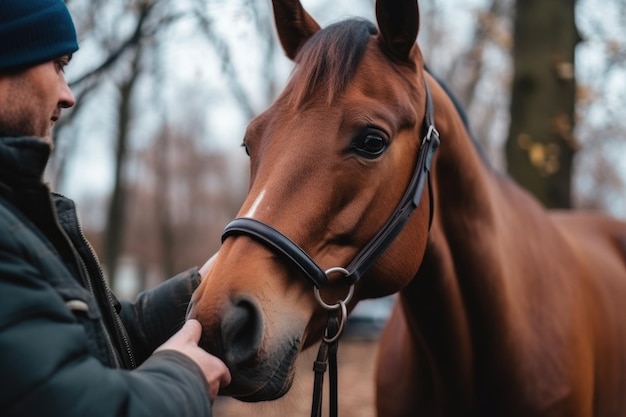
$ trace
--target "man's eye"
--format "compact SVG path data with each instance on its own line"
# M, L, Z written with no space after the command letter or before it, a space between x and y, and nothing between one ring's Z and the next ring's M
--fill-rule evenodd
M55 65L57 72L65 72L65 68L68 64L67 60L60 59L55 61Z

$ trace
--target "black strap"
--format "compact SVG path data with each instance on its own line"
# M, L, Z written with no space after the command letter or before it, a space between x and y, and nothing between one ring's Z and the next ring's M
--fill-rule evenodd
M338 416L338 376L337 363L338 343L338 339L329 345L329 417L334 417Z
M321 342L316 360L314 363L313 368L315 374L314 381L312 402L311 417L321 417L322 413L322 407L324 375L328 368L329 374L329 417L338 417L338 386L337 363L338 342L337 333L340 327L339 322L337 317L330 317L327 326L326 335Z
M243 234L250 235L263 242L270 247L273 248L291 260L294 265L298 267L305 277L310 280L313 285L319 288L327 281L327 277L324 271L309 257L307 253L303 250L294 242L277 230L270 226L253 218L236 218L227 225L222 235L222 242L229 236L239 234Z
M362 277L369 268L387 248L400 232L408 220L414 209L418 207L422 197L425 184L427 180L430 188L430 168L434 154L440 143L439 135L434 126L434 113L431 92L425 79L426 108L425 125L426 131L419 149L418 160L410 183L403 197L393 213L385 224L379 231L357 255L346 268L350 272L346 279L351 283L355 283ZM430 222L432 222L433 208L433 197L431 192L430 205Z
M322 342L319 348L317 357L314 363L313 369L315 376L314 375L313 395L312 402L311 417L317 417L321 416L322 412L323 386L325 371L326 373L328 362L328 344Z

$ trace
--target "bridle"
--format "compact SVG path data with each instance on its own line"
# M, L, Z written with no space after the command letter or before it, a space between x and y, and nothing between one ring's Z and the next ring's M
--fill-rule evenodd
M330 373L329 378L330 390L330 417L337 416L337 381L336 356L338 340L342 334L347 316L347 305L354 292L354 286L397 236L407 222L412 212L419 206L425 185L428 181L430 194L430 223L433 215L433 200L429 173L433 156L440 143L439 134L435 127L432 97L426 80L424 80L426 103L424 126L425 133L420 146L416 165L409 185L398 205L388 220L346 267L334 267L325 271L320 268L302 248L275 228L254 218L243 217L234 219L225 227L222 237L222 243L228 237L236 235L246 235L253 238L282 255L294 266L313 284L315 296L319 304L330 313L324 337L314 364L315 377L312 410L312 417L321 416L323 376L330 356ZM319 289L325 285L332 274L343 274L346 282L349 286L349 292L345 299L331 305L322 300Z

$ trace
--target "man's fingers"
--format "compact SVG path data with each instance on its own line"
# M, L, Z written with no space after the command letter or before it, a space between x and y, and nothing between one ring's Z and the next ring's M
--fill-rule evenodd
M185 336L188 340L193 341L197 345L201 337L202 333L202 327L199 321L195 319L190 319L185 322L179 333Z
M177 351L187 356L197 364L202 372L209 386L209 394L212 400L217 395L220 387L228 385L231 381L231 374L224 362L217 357L212 355L198 346L202 333L202 327L199 321L195 319L189 319L184 324L182 328L167 341L156 350L172 350Z
M222 375L220 382L221 386L226 386L230 384L232 380L232 376L229 369L227 368L225 364L224 365L224 372Z

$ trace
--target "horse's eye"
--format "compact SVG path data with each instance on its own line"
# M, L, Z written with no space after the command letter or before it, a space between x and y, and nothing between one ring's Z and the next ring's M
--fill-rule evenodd
M375 158L381 155L385 150L387 146L387 142L386 135L378 130L369 128L353 139L351 146L350 148L362 156L369 158Z

